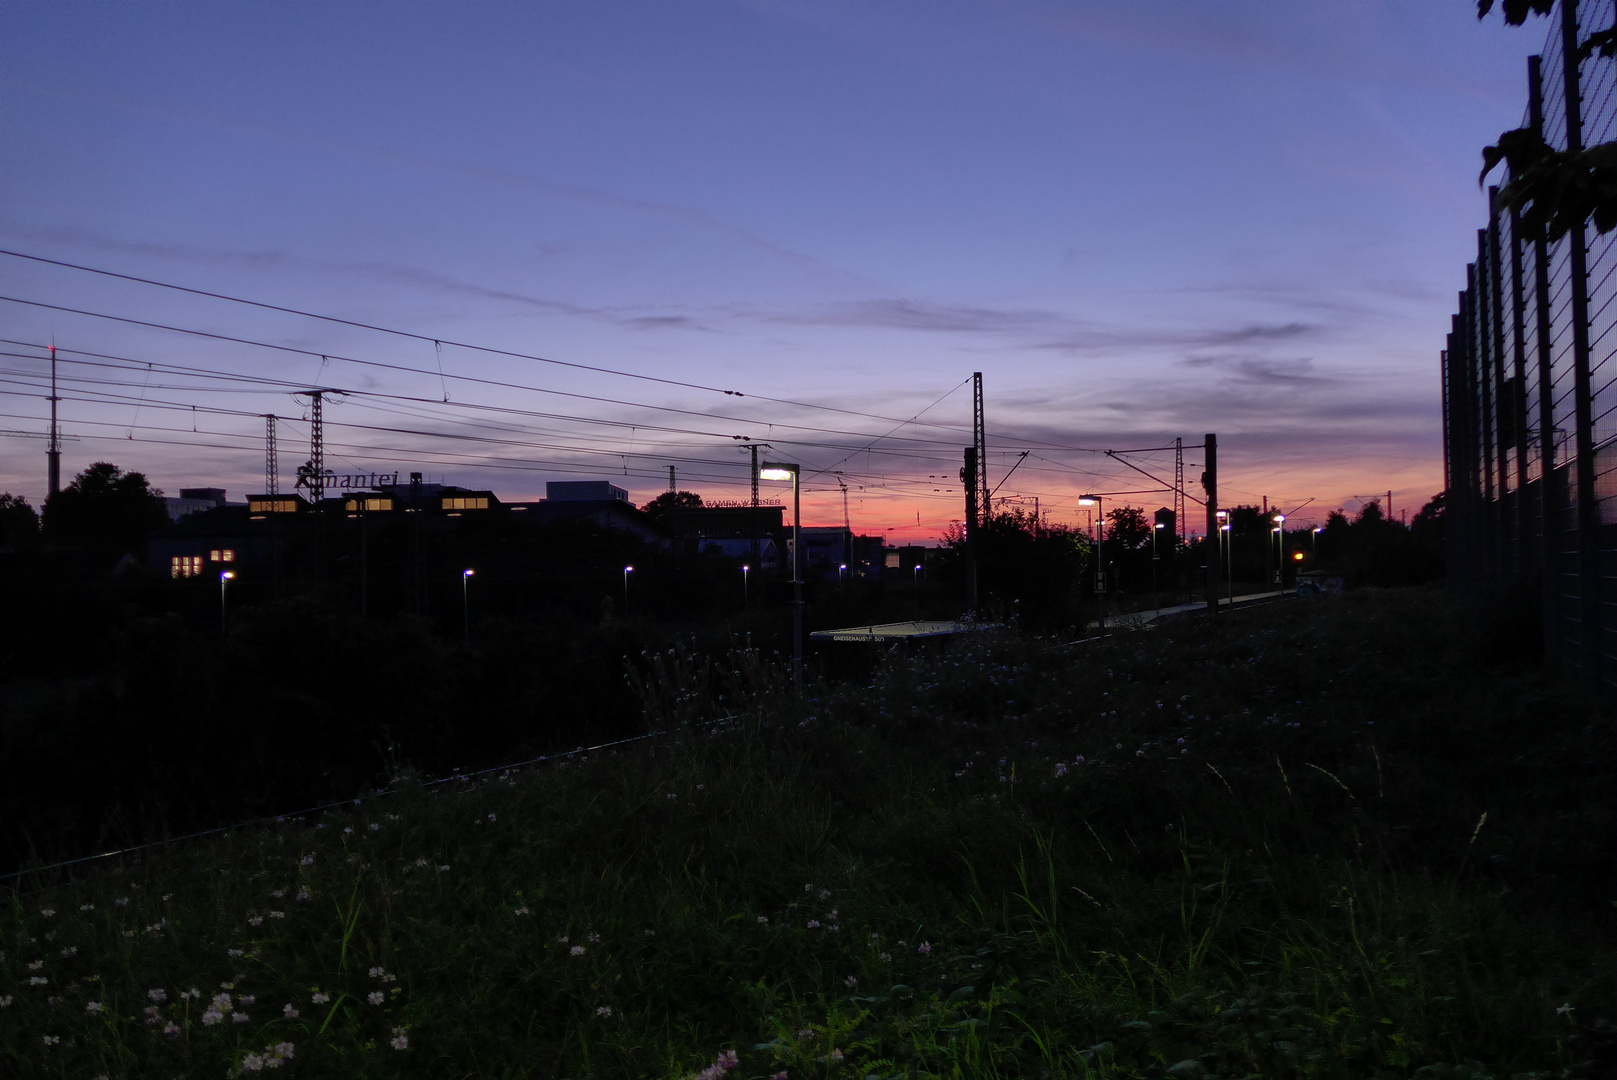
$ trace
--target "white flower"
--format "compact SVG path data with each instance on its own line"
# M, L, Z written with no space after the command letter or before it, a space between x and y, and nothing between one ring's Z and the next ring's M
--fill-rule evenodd
M806 923L806 927L810 929L820 928L820 924L818 920L811 920Z
M183 992L179 995L182 1000L189 999L195 999L200 998L201 992L199 989L193 987L190 990Z
M529 914L529 909L525 906L515 908L514 915L523 916Z
M244 1023L248 1022L250 1018L248 1014L238 1012L234 1012L231 1017L233 1022L238 1023Z
M37 960L28 963L26 968L30 971L38 971L43 967L44 961L42 960Z
M86 1004L86 1012L93 1014L99 1013L103 1011L103 1006L101 1002L97 1001L91 1001Z
M414 865L419 868L425 868L430 864L423 858L418 858Z
M330 995L324 992L316 991L312 994L311 1000L313 1004L323 1004L330 1001Z
M379 831L381 825L373 822L368 825L368 829L371 831Z
M367 997L368 1002L373 1005L380 1005L386 996L380 991L372 991Z
M768 924L768 918L761 915L757 917L756 922L759 924Z
M312 899L312 893L308 886L301 886L295 898L298 901L306 901Z
M227 955L232 958L240 958L243 954L243 950L239 949L227 949Z
M299 1010L294 1007L290 1002L283 1006L283 1013L285 1018L289 1020L298 1018L299 1014Z
M223 1018L223 1014L214 1008L210 1008L201 1016L201 1022L206 1026L210 1026L215 1025L221 1022Z
M48 978L39 976L34 976L29 978L29 985L44 985L48 984Z
M50 1046L59 1044L60 1040L59 1036L49 1035L45 1035L43 1038L43 1045Z
M260 1055L253 1053L249 1053L242 1058L241 1067L243 1071L261 1071L264 1066L264 1060Z
M1556 1009L1556 1014L1569 1016L1575 1011L1575 1007L1568 1003L1564 1003Z
M581 945L573 945L570 950L570 954L574 956L579 956L585 953L585 947Z
M10 1006L13 1001L13 997L10 995L0 996L0 1008L5 1008Z
M283 919L286 917L284 911L278 911L272 910L268 913L270 918L277 919Z
M612 1014L612 1010L610 1006L604 1006L604 1005L597 1008L596 1013L597 1016L606 1017L610 1017Z
M299 864L305 867L312 865L315 860L315 854L312 852L301 858Z
M171 1020L166 1023L163 1029L163 1034L172 1036L180 1033L181 1029L176 1023Z
M880 960L885 963L890 963L892 958L890 954L885 952L879 954Z
M923 942L917 947L917 952L921 955L929 955L931 951L931 945L927 942Z
M378 966L374 966L369 969L368 976L374 978L381 978L385 973L384 968Z
M352 827L345 827L342 831L344 836L352 835L353 831Z
M80 911L82 912L94 910L95 906L93 903L88 903L80 906Z
M125 897L123 898L119 898L114 901L116 906L121 907L127 907L130 903L130 897Z
M42 918L52 918L56 913L54 909L44 908L46 909L41 909L40 914Z
M255 1004L257 998L253 995L238 995L237 1000L243 1006Z
M391 1041L392 1048L398 1051L402 1051L408 1048L408 1038L404 1028L394 1028L395 1034Z
M587 940L591 943L599 943L601 939L599 935L595 933L591 933L587 935Z
M253 927L262 926L263 918L255 915L247 920L248 924Z
M496 814L492 813L487 814L487 821L493 822L497 820Z
M857 985L857 977L849 976L844 979L844 983L847 988L852 989Z

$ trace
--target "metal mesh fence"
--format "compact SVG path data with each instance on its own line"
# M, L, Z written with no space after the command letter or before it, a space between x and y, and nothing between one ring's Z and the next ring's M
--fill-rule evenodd
M1540 598L1545 649L1550 656L1578 671L1587 688L1617 691L1617 234L1598 235L1588 223L1553 242L1526 226L1490 193L1490 222L1481 231L1442 358L1450 578L1454 589L1473 598L1513 587ZM1591 31L1617 26L1617 0L1563 1L1554 14L1543 52L1529 61L1529 101L1522 126L1537 126L1546 142L1557 150L1577 150L1617 140L1617 59L1577 55Z

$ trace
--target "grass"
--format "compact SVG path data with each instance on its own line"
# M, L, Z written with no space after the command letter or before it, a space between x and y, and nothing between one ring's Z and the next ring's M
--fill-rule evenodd
M796 697L774 661L740 647L723 663L674 650L634 665L649 724L668 736L531 770L425 786L410 776L347 810L155 850L123 865L25 879L0 916L0 1074L33 1077L226 1076L270 1069L316 1077L1167 1077L1597 1077L1614 1069L1613 717L1541 673L1474 663L1460 617L1431 592L1370 594L1235 613L1214 629L1192 620L1066 649L1006 632L886 659L868 685L815 684Z

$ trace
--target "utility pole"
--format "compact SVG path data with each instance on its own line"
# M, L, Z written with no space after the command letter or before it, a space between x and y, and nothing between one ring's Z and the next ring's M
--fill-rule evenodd
M49 346L51 365L51 392L50 399L51 417L49 439L47 445L48 485L48 496L53 496L60 491L60 460L61 444L58 417L58 406L56 348L54 342Z
M851 557L852 537L847 485L839 474L837 478L841 492L844 511L844 530L842 563L845 567L850 563Z
M960 474L965 494L966 600L966 610L974 614L978 605L977 576L977 540L979 529L978 489L976 484L977 470L977 448L975 445L964 449L964 464Z
M276 418L275 414L265 414L266 428L265 494L278 495L278 460Z
M980 371L973 374L973 425L974 475L968 486L974 486L977 491L976 500L980 523L986 524L991 514L987 476L985 423L984 418L983 377Z
M1218 542L1221 536L1217 513L1218 499L1217 476L1217 447L1216 434L1209 433L1204 436L1204 471L1202 475L1202 483L1206 496L1206 549L1207 553L1206 600L1210 616L1217 615L1220 569L1218 554Z
M1178 541L1182 532L1188 534L1186 513L1186 501L1182 436L1174 439L1175 455L1175 479L1172 508L1174 513L1174 534L1170 539L1170 551L1173 557L1175 574L1177 578ZM1187 574L1187 592L1186 601L1190 599L1191 582Z
M674 492L677 486L676 481L676 467L673 465L669 465L669 492Z

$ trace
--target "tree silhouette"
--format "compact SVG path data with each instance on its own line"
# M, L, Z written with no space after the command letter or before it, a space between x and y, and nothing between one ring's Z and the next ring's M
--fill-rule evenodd
M150 534L169 522L161 491L152 488L143 473L127 472L108 462L97 462L85 469L65 488L48 498L43 507L45 537L53 542L128 550L140 546Z
M33 547L38 541L39 527L38 516L25 498L7 493L0 493L0 549L21 550Z
M697 493L684 490L663 492L640 508L655 520L662 520L671 513L699 508L703 505L701 496Z

